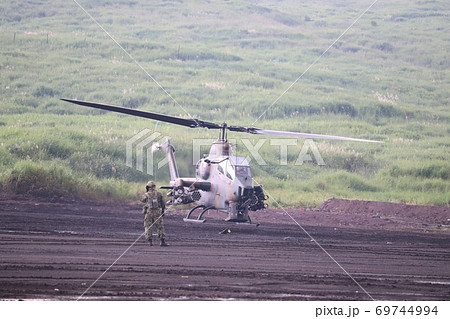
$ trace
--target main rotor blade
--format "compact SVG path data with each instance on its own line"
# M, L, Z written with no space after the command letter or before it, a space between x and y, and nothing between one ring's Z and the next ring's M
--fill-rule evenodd
M230 127L230 130L246 132L253 134L275 135L284 136L302 137L309 138L313 138L328 139L337 140L352 141L361 142L380 143L384 142L371 140L354 138L338 136L328 135L317 134L305 133L295 132L283 131L267 130L251 127L246 128L240 127Z
M144 111L123 107L111 105L96 103L92 102L82 101L67 99L60 99L64 101L84 106L99 109L115 112L156 120L175 124L185 126L192 128L201 127L205 127L211 129L219 129L223 127L215 123L207 122L196 119L187 119L155 113Z
M77 100L65 99L60 100L88 107L126 114L170 123L185 126L192 128L201 127L205 127L209 129L223 129L225 128L231 131L244 132L254 134L274 135L313 138L340 140L361 142L380 143L384 142L371 140L337 136L317 134L294 132L284 131L266 130L253 127L227 126L225 123L221 125L215 123L203 121L198 119L187 119L150 112L117 106Z

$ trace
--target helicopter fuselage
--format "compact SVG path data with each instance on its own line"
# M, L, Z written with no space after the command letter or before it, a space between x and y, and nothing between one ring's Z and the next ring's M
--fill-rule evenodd
M264 200L266 199L261 186L254 187L250 166L246 158L230 155L231 151L231 146L226 140L217 140L212 146L209 155L199 160L196 166L196 178L181 178L177 176L171 176L171 181L170 185L172 188L168 195L174 198L168 203L176 205L181 204L194 203L205 209L215 209L223 212L228 213L227 221L235 221L244 222L249 221L248 211L261 209L265 207ZM162 147L166 152L169 162L170 172L176 171L175 157L173 155L173 148L166 145Z

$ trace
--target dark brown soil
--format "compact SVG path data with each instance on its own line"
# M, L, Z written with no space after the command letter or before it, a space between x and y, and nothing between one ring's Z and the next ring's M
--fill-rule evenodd
M0 194L0 299L46 299L69 300L83 299L110 300L372 300L450 300L450 253L449 208L331 199L318 208L304 209L272 209L251 214L254 223L261 223L260 227L223 222L224 215L210 211L205 224L184 223L182 219L184 211L169 210L165 219L166 234L171 247L148 246L142 236L143 220L140 204L63 201L53 201L8 194ZM220 234L225 228L231 231Z

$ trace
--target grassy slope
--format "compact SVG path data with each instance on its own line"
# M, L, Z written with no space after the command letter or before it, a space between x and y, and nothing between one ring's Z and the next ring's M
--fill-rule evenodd
M225 120L231 124L385 140L384 145L315 141L327 166L318 166L313 163L294 165L304 141L289 147L288 165L280 165L278 148L267 138L260 152L268 165L253 165L255 177L283 205L312 205L334 197L397 201L424 204L450 205L449 163L449 62L447 54L450 48L449 5L444 1L402 1L378 3L364 16L260 118L271 105L371 3L360 1L306 1L299 5L294 1L249 3L235 2L166 1L150 4L146 1L122 1L117 4L107 1L84 1L80 2L135 60L165 88L177 102L169 97L74 3L66 1L12 1L1 6L0 47L0 176L3 186L19 192L29 191L60 196L130 198L149 176L125 166L125 141L144 128L154 129L155 122L112 114L107 115L59 102L60 97L85 99L184 116L190 115L219 123ZM192 140L198 138L216 138L216 132L187 129L161 124L156 129L164 136L171 135L182 175L193 175ZM239 155L246 155L242 139L247 139L254 145L259 141L252 136L236 134ZM154 177L161 182L168 182L167 168L161 168Z

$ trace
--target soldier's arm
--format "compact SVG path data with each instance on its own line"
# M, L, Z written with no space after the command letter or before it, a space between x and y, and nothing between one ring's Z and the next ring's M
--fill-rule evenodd
M146 193L142 196L142 197L140 201L143 203L147 203L148 199L148 197Z
M160 206L162 209L162 211L165 211L165 204L163 196L160 192L158 198L159 196Z

